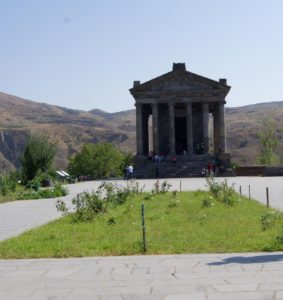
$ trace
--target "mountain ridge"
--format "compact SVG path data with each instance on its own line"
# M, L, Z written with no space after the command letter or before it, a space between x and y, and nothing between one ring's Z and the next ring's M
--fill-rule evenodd
M7 94L0 92L0 173L4 170L9 171L20 167L19 158L24 148L27 136L32 132L43 131L50 135L51 139L58 142L59 149L55 162L58 167L63 168L67 167L69 157L81 148L83 143L111 142L117 145L121 150L129 152L135 153L135 109L111 113L96 108L89 111L79 110L34 101ZM268 102L253 104L237 107L226 107L226 133L228 150L232 155L233 161L239 164L252 164L256 162L256 157L259 151L259 142L257 136L260 120L268 116L274 118L277 123L277 133L279 138L282 139L283 101ZM283 158L283 147L281 144L279 154Z

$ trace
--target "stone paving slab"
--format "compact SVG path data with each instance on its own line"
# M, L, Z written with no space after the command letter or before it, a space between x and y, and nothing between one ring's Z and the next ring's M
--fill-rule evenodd
M269 253L228 254L180 255L167 255L112 257L94 257L88 258L21 260L0 260L0 300L13 299L63 299L116 299L125 300L146 299L150 300L191 299L205 300L222 299L238 299L242 300L249 299L283 299L283 252ZM276 265L276 272L270 270L270 265ZM238 266L237 271L231 270L230 265ZM256 266L252 272L248 266Z

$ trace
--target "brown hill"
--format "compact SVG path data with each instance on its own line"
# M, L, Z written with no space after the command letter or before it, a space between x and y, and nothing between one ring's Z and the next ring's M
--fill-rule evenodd
M116 144L123 150L128 151L133 146L128 141L131 135L120 129L113 123L97 115L84 111L75 110L22 99L18 97L0 93L0 171L9 171L20 166L19 158L24 148L27 136L30 132L43 131L47 133L52 139L58 141L59 149L55 164L64 169L68 163L68 157L78 150L83 143L88 142L112 142Z
M39 131L43 131L49 134L52 139L57 141L59 145L59 151L56 160L57 167L64 168L67 166L69 156L78 151L82 144L86 142L113 142L121 149L125 151L135 152L135 111L131 110L114 113L110 113L97 109L92 110L89 112L78 110L74 110L62 107L39 103L2 93L0 93L0 168L1 172L11 170L20 166L19 158L24 148L27 136L30 132ZM251 164L255 163L259 145L257 135L259 121L268 116L276 119L278 126L278 136L282 139L283 102L271 102L234 108L226 108L226 117L227 145L232 155L233 159L236 163L247 164ZM283 145L281 145L280 154L283 160Z

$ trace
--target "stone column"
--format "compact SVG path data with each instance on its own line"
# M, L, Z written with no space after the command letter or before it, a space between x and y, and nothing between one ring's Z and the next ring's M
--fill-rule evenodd
M218 107L219 119L219 140L220 152L226 152L226 142L225 125L225 113L224 100L223 102L219 103Z
M217 154L219 151L219 119L218 114L219 116L218 110L218 106L213 113L213 131L214 147L214 154Z
M159 132L158 123L159 125L158 116L158 105L157 103L153 103L152 106L152 121L153 139L153 151L157 154L159 154Z
M186 117L187 135L187 151L188 155L192 155L193 153L193 132L192 111L192 104L190 103L186 103Z
M175 155L175 114L174 103L170 103L168 104L169 108L169 147L170 153L171 155Z
M137 151L137 155L143 155L143 128L142 119L143 119L142 112L142 104L138 103L135 104L136 108L136 133Z
M143 106L143 111L142 118L143 116L142 123L142 127L143 127L142 131L143 137L142 136L143 142L143 153L144 155L148 155L149 151L149 144L148 127L148 122L149 116L147 110L146 112Z
M203 122L203 140L205 147L205 152L206 154L209 150L209 134L208 130L209 120L209 110L208 103L202 103L202 107L203 117L202 116Z

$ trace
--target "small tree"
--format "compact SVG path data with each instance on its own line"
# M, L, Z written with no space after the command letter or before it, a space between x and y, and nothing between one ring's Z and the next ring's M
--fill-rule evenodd
M125 159L125 155L120 151L113 145L108 143L100 144L86 144L82 147L81 151L74 155L70 160L68 170L73 175L78 175L91 176L94 178L107 178L113 176L121 175Z
M57 145L49 140L49 138L46 134L40 133L35 133L37 134L32 134L28 137L25 149L21 159L23 178L24 182L34 179L39 171L46 172L50 169L55 155L57 151Z
M277 153L278 153L279 145L279 140L277 136L276 135L276 125L275 121L269 118L265 118L267 119L262 120L258 134L259 139L260 143L260 153L258 159L257 158L258 163L262 164L271 165L275 165L280 163L280 159Z

